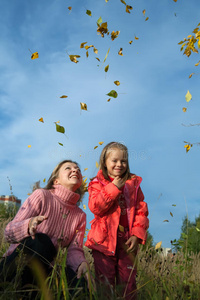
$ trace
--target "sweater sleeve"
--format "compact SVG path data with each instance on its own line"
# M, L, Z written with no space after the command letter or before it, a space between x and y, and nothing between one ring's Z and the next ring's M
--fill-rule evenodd
M44 196L41 189L37 189L39 190L34 191L25 201L17 213L14 219L10 222L8 224L5 229L4 235L7 242L12 243L17 243L29 236L28 229L28 225L31 218L40 215L40 210L42 202L44 198Z
M135 216L131 233L131 235L134 235L138 237L142 242L142 244L145 244L147 236L147 230L149 226L149 219L147 218L148 214L148 209L147 204L148 203L144 202L144 196L142 191L140 187L138 188L136 204Z
M88 203L89 208L93 214L100 216L107 212L116 201L118 197L122 192L111 182L104 186L101 183L97 182L90 182L88 189L89 195L89 205Z
M70 267L76 272L79 266L82 262L87 262L84 255L83 246L83 241L85 233L86 225L86 215L83 211L80 219L79 224L77 227L76 231L68 249L67 254L67 258L66 265Z

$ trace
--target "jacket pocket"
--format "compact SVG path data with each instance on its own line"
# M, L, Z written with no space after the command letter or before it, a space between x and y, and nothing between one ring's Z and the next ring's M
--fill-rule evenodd
M92 234L90 239L94 240L95 243L99 244L104 242L107 236L108 232L106 219L104 218L100 218L98 219L94 219L91 224L91 230Z

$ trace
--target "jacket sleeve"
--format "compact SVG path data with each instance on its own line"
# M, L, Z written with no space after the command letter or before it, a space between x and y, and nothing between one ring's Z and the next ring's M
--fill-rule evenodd
M99 182L90 182L88 189L89 195L89 201L88 206L92 213L98 216L101 216L108 211L111 207L116 201L118 197L122 192L111 182L106 185L103 185Z
M67 259L66 264L74 270L75 273L82 262L87 262L84 255L83 246L83 241L85 233L86 225L86 215L83 211L82 216L79 221L79 225L77 227L76 231L68 249L67 254Z
M135 216L132 229L131 231L131 235L135 235L136 236L140 239L142 244L145 244L147 237L147 230L149 226L149 219L147 218L148 214L148 209L147 204L148 203L144 202L144 196L142 191L140 187L138 188L136 204Z
M41 204L44 198L44 196L42 192L43 191L39 189L35 191L25 200L25 201L17 213L14 219L10 222L8 224L5 229L4 235L7 242L12 243L17 243L29 236L28 229L28 225L31 218L40 215L40 210Z

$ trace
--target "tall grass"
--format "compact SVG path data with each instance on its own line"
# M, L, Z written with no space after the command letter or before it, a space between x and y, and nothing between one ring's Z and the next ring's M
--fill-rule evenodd
M175 254L164 256L160 248L157 252L154 248L144 249L141 247L139 251L135 262L137 266L137 288L138 300L144 300L148 299L157 300L174 300L178 299L183 300L196 300L200 299L200 254L192 254L184 253L180 251ZM4 300L27 299L58 300L62 299L66 300L73 299L81 300L86 299L102 300L109 299L120 299L118 292L118 286L114 292L110 286L100 285L95 291L91 284L87 294L80 288L78 287L71 289L68 284L65 272L66 251L60 250L51 274L47 279L37 263L33 263L32 268L37 280L35 285L26 286L23 290L20 287L20 272L22 272L22 266L20 262L18 268L18 276L11 282L0 282L0 299ZM94 276L93 258L89 249L84 247L85 256L89 263L91 268L91 272ZM3 255L8 246L3 237L3 230L0 231L0 254ZM0 227L5 227L5 221L1 221Z

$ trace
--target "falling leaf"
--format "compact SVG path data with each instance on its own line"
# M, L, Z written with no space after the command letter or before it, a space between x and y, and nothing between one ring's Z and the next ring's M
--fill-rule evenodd
M57 122L54 123L56 124L61 123L59 122L61 121L57 121Z
M110 65L107 65L104 70L106 72L108 72L109 66Z
M35 59L39 58L39 56L38 52L36 52L31 55L31 59Z
M186 112L188 110L186 109L188 108L184 107L182 108L183 112Z
M197 66L200 64L200 60L199 62L194 65Z
M104 63L105 62L109 53L110 49L111 48L109 48L104 59Z
M192 95L190 94L189 90L188 90L185 96L186 101L188 102L192 99Z
M200 229L196 227L196 229L199 233L200 231Z
M56 126L56 131L64 134L65 132L65 128L64 127L59 125L56 123L55 122Z
M191 73L189 76L190 79L192 76L193 75L196 73Z
M81 110L86 110L87 112L87 104L85 103L80 102L81 108Z
M94 149L98 148L98 146L95 146Z
M106 4L109 0L105 0Z
M76 232L77 234L79 230L76 230Z
M72 7L70 6L68 8L70 12L72 9Z
M90 56L89 55L88 51L86 51L86 57Z
M100 33L103 38L105 36L103 35L108 33L107 22L103 22L105 23L101 23L101 25L98 24L97 32L99 35Z
M118 50L118 55L124 56L123 55L122 50L124 49L122 48L120 48L119 52Z
M126 5L126 2L123 0L119 0L125 5Z
M176 204L172 204L172 206L176 207Z
M132 44L133 41L131 41L133 40L129 41L129 44Z
M83 207L86 211L86 205L84 203Z
M158 242L155 246L155 250L160 248L162 244L162 241Z
M184 147L186 148L186 154L191 148L192 147L188 144L187 143Z
M81 42L80 48L84 48L84 45L88 43L87 42L83 42L82 44Z
M171 212L170 213L170 214L173 218L173 213Z
M86 10L86 14L90 16L92 16L92 14L90 10Z
M59 142L57 143L61 146L63 146L63 144Z
M101 17L97 20L97 25L99 26L103 21Z
M114 84L118 86L120 85L120 82L118 81L114 81Z
M106 101L109 102L110 102L111 98L110 98Z
M96 163L96 167L98 170L99 166L98 162L96 162Z
M46 178L44 178L43 180L44 184L46 182Z
M121 31L115 31L117 32L113 31L111 33L111 40L113 40L117 38L120 32Z
M97 56L96 58L100 63L100 60Z
M139 38L135 36L135 40L138 40Z
M44 121L42 117L37 121L43 122L44 124Z
M177 0L172 0L175 2L177 2Z
M95 54L98 54L98 49L94 47L93 50Z
M28 145L28 148L31 148L31 145Z
M128 5L127 5L126 6L126 12L129 13L131 12L129 11L133 9L132 6Z
M69 96L63 95L59 98L67 98Z
M145 17L145 15L146 11L145 8L142 12Z
M145 20L145 21L149 20L149 18L148 16Z
M107 95L114 98L117 98L118 95L116 91L115 90L111 90Z
M84 171L88 170L88 168L85 168Z
M165 220L162 222L169 222L169 220Z
M94 45L86 45L85 48L87 50L92 47L94 47Z
M69 55L70 60L75 63L79 63L78 62L77 58L81 57L78 55Z
M99 142L99 145L101 145L105 142Z

